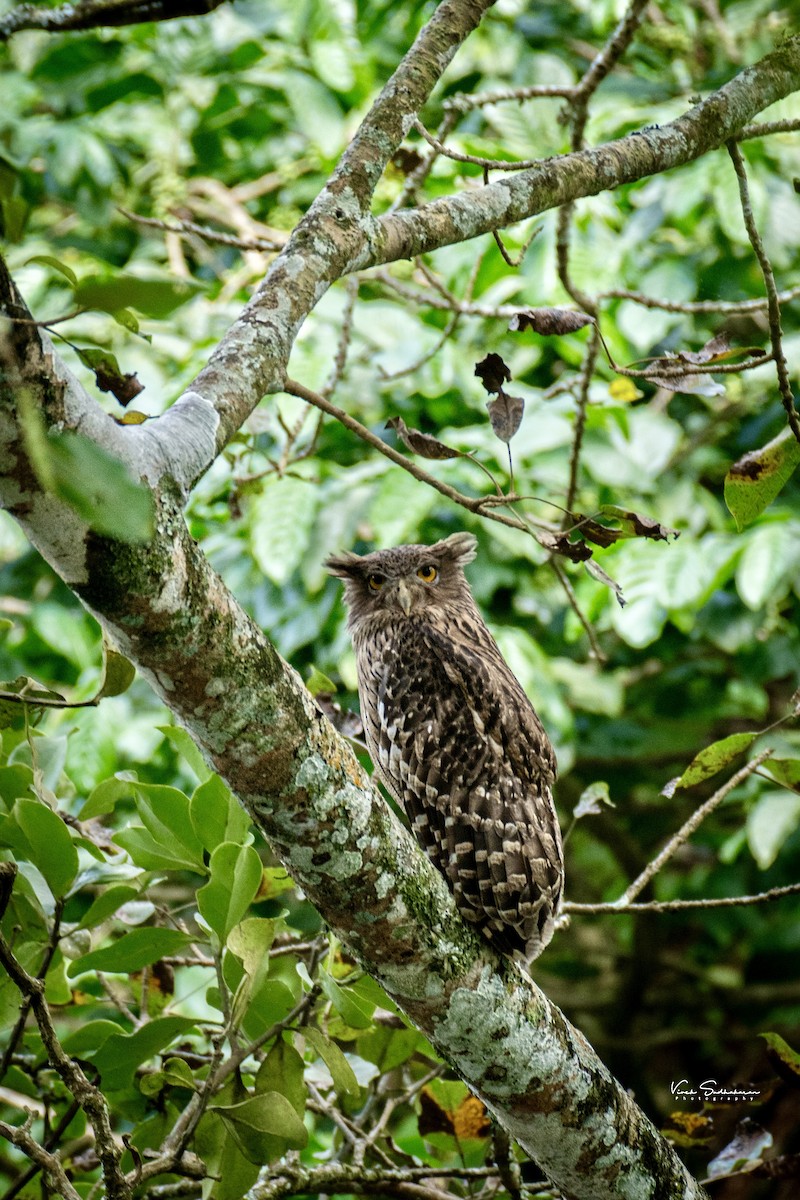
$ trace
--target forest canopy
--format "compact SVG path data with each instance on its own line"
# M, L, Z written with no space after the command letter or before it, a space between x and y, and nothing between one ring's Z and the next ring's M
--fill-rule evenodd
M467 575L482 612L556 747L570 914L532 975L666 1139L654 1173L687 1169L725 1200L789 1200L797 1186L800 1023L800 680L800 425L795 407L800 349L800 52L792 9L754 0L447 3L88 0L73 6L0 6L1 399L3 451L0 526L0 836L0 1175L8 1197L201 1196L210 1200L372 1192L412 1199L622 1195L599 1155L568 1167L510 1142L501 1102L435 1034L418 995L405 1004L390 940L358 928L327 852L355 853L356 816L377 840L388 837L362 770L347 765L327 717L368 769L340 587L323 566L326 555L474 532L480 549ZM401 927L432 929L419 954L439 970L450 945L452 980L519 986L458 923L426 874L427 893ZM323 718L314 753L341 775L342 820L322 850L305 808L279 817L279 801L317 783L297 748ZM270 744L250 761L235 740L257 726ZM414 847L400 838L393 847L401 880ZM258 675L283 691L273 703L253 685Z

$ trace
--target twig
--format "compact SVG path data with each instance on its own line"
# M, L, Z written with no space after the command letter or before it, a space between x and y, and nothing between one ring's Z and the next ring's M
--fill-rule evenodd
M526 160L503 160L491 159L462 153L452 149L431 134L419 120L415 120L412 127L423 137L426 142L437 150L438 154L458 162L479 166L485 169L489 169L509 171L519 171L532 168L541 164L543 160L539 158Z
M434 346L420 358L410 365L394 372L387 372L379 368L380 376L386 380L393 380L415 372L436 356L451 336L458 324L461 314L457 309L452 315ZM471 301L479 272L486 252L482 251L475 258L465 290L467 302ZM420 260L418 264L427 277L434 278L432 272L428 273L424 263ZM450 294L445 291L446 296Z
M631 42L644 16L649 0L632 0L627 11L601 50L596 56L575 90L579 101L584 102L594 92L620 59Z
M400 193L393 202L389 211L395 212L402 208L408 200L415 197L429 175L439 156L439 151L433 148L410 173L406 178ZM451 110L445 112L442 120L437 131L437 141L443 142L458 121L457 113Z
M568 603L573 610L587 635L595 659L602 664L608 662L607 657L600 646L595 632L579 605L575 592L569 579L562 567L555 557L550 557L550 565L556 575L566 595Z
M30 976L13 954L4 937L0 933L0 962L17 988L30 1002L49 1061L88 1118L94 1130L98 1155L101 1161L107 1195L112 1200L128 1200L131 1192L120 1168L120 1150L114 1138L105 1097L88 1079L79 1065L65 1053L57 1036L46 1000L43 980Z
M81 1197L68 1178L57 1154L50 1153L33 1138L29 1131L30 1115L22 1126L15 1126L0 1120L0 1135L30 1158L43 1173L49 1188L67 1200L81 1200Z
M755 757L726 781L705 803L700 806L669 841L658 855L629 886L616 903L617 908L627 909L632 901L646 886L699 826L706 817L742 782L760 767L763 762L773 753L772 749L767 749Z
M337 350L332 369L328 379L321 389L321 394L328 399L334 392L343 375L346 365L349 348L352 336L354 311L359 291L359 278L356 274L349 277L346 282L346 301L341 320L340 334L337 346Z
M443 109L447 112L465 113L472 109L505 102L522 102L529 99L546 98L573 98L577 90L576 86L564 85L533 85L528 87L495 90L482 93L458 93L444 101Z
M768 308L768 301L767 297L740 301L674 301L652 297L627 289L611 289L598 294L597 300L614 299L629 300L644 307L682 314L736 314L756 312ZM800 285L780 292L778 298L781 303L787 302L800 296Z
M590 337L587 343L584 359L580 374L575 426L570 457L569 478L564 508L570 513L573 508L577 491L581 452L585 427L591 381L599 351L600 335L596 321L592 324ZM566 522L571 518L565 518Z
M787 132L794 132L800 129L800 119L785 119L768 122L754 122L743 127L735 136L733 140L737 142L754 138Z
M53 1158L58 1167L61 1166L57 1148L62 1136L76 1115L80 1107L78 1101L74 1100L67 1108L56 1126L49 1134L42 1149ZM43 1162L34 1158L29 1168L14 1181L3 1195L3 1200L12 1200L27 1187L27 1185L43 1167Z
M659 901L632 903L621 906L619 901L591 904L567 902L562 906L562 912L576 914L619 914L631 912L665 912L692 909L703 909L746 906L770 902L788 895L800 894L800 883L773 888L761 893L736 897L697 899L678 899L670 901Z
M727 147L737 178L743 217L748 236L762 272L767 295L770 333L772 352L776 367L780 396L788 418L788 422L796 439L800 444L800 418L797 412L782 343L781 318L780 305L771 264L758 231L752 209L744 159L736 141L728 141Z
M225 233L186 219L176 219L172 224L168 221L154 218L149 218L120 207L117 210L126 218L138 224L181 235L194 235L208 242L231 246L239 249L266 252L281 250L288 239L288 233L285 240L262 238L247 239L236 235Z
M9 1039L0 1064L0 1081L5 1076L24 1030L33 1002L33 992L20 989L23 993L23 1001L20 1006L19 1015ZM65 901L63 897L57 900L54 911L53 925L35 981L40 982L45 979L59 942L60 927Z
M466 496L421 468L386 443L355 419L330 401L298 382L287 378L284 382L284 390L289 394L300 397L334 418L365 442L420 481L427 484L452 501L469 511L513 528L529 532L536 537L530 527L522 520L508 517L495 511L481 512L485 498Z

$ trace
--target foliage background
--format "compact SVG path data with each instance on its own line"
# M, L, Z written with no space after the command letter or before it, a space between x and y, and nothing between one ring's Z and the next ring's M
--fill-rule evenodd
M578 564L568 572L607 661L598 664L543 550L524 534L464 513L289 395L268 399L192 495L188 520L218 571L305 679L316 668L338 683L337 702L355 707L355 675L337 586L320 566L328 550L433 540L463 526L477 533L481 552L469 574L479 603L556 744L560 762L559 807L565 828L584 788L603 779L615 805L577 823L567 848L570 900L613 900L714 786L715 780L665 798L660 791L705 744L733 732L763 728L788 714L800 655L800 522L796 479L758 520L739 533L722 497L729 464L776 435L784 424L771 366L724 378L721 395L667 394L648 385L631 401L601 359L591 385L577 506L588 514L611 502L647 515L682 534L669 542L622 540L597 556L625 593L626 607ZM320 189L374 95L426 18L427 4L239 2L206 18L61 36L22 32L1 52L0 199L9 262L38 320L57 318L75 305L65 267L85 281L114 279L115 302L132 296L133 321L93 310L55 329L77 347L109 350L145 387L135 406L151 416L165 410L200 368L262 274L270 255L141 226L123 212L171 220L175 215L279 244ZM659 1124L675 1109L670 1082L773 1080L760 1031L775 1030L797 1046L800 1020L800 920L792 899L768 906L671 914L575 917L536 967L536 977ZM512 449L519 490L542 498L525 505L531 517L551 521L566 492L575 425L575 388L588 331L549 340L509 332L504 318L464 315L442 341L451 315L424 302L439 295L411 263L365 276L333 287L300 333L289 369L296 380L323 389L349 324L346 368L336 378L336 401L380 436L392 415L472 453L503 479L506 448L493 436L473 365L491 351L504 355L527 409ZM47 989L64 1032L100 1019L130 1029L94 971L69 966L89 949L80 927L99 888L125 883L136 893L90 928L96 944L145 922L193 924L197 884L210 878L211 837L192 871L155 867L140 848L125 865L111 834L145 820L147 794L126 780L193 791L198 782L188 750L141 679L125 694L88 709L47 713L31 742L44 782L96 850L77 842L81 872L68 881L61 930L77 934L54 954ZM672 301L741 301L763 294L728 157L722 151L685 168L577 205L570 266L576 286L594 294L621 288ZM749 0L733 4L659 4L592 103L588 137L595 143L671 118L791 32L790 10ZM366 1129L389 1095L399 1098L389 1125L397 1146L423 1163L481 1162L487 1142L422 1141L413 1087L432 1067L428 1049L414 1033L387 1058L385 1021L366 1033L377 998L364 980L342 996L330 981L350 977L346 956L316 949L274 959L274 988L245 1032L279 1021L306 993L295 963L304 961L318 983L304 1016L340 1039L362 1086L357 1099L337 1076L342 1107ZM800 798L758 773L746 780L655 880L656 899L747 895L799 879ZM616 3L508 3L499 3L458 55L424 118L435 130L446 99L462 92L541 83L572 85L620 15ZM78 701L95 693L102 655L98 628L4 517L0 526L1 678L26 674ZM484 307L571 303L556 273L556 213L547 214L519 270L510 269L491 240L440 251L427 264L448 291ZM740 346L767 344L765 314L673 313L612 296L600 302L601 328L618 363L702 345L723 327ZM744 143L755 213L781 288L797 282L800 210L791 180L800 174L796 132ZM118 978L113 986L138 1018L163 1012L192 1019L155 1052L179 1049L200 1079L223 989L235 995L241 973L229 951L221 983L211 966L177 966L174 994ZM454 143L472 155L528 158L570 148L558 98L470 111ZM118 1106L140 1148L155 1144L190 1094L133 1054ZM3 731L4 853L47 870L19 835L14 792L32 754L23 727ZM27 867L28 895L6 913L34 970L58 906ZM319 928L316 914L272 872L252 908L306 945ZM781 1089L750 1111L786 1152L799 1152L797 1093ZM439 158L425 189L427 198L481 185L480 169ZM309 1116L311 1153L347 1155L337 1121L325 1110ZM483 490L482 476L469 461L425 464L463 492ZM789 723L768 735L777 758L798 759L797 730ZM800 351L796 306L785 305L783 327L790 366ZM381 181L378 202L388 208L403 191L402 162ZM307 1076L330 1102L332 1083L307 1044ZM17 1064L5 1083L32 1097L43 1081ZM19 996L2 981L0 1026L14 1022ZM58 351L88 383L92 376L71 346L57 339ZM229 934L216 910L205 955ZM774 107L769 118L800 117L796 98ZM716 1194L767 1196L776 1185L750 1182L749 1190ZM12 1180L22 1160L6 1151L0 1171ZM711 1152L704 1145L686 1150L697 1170ZM512 230L505 242L518 251L531 230ZM392 279L423 297L415 305L392 288ZM97 787L114 776L123 783L97 800ZM24 1046L34 1062L38 1039L29 1032ZM346 1002L362 1000L362 1026ZM81 1138L79 1115L64 1136Z

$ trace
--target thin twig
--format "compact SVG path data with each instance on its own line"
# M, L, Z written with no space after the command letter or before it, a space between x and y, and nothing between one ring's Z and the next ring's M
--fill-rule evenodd
M600 337L598 325L595 321L592 325L579 378L579 385L575 425L570 458L568 487L564 506L568 513L572 512L577 492L581 453L590 393L590 387L599 351ZM566 522L571 518L565 518Z
M608 662L607 657L600 646L594 629L579 606L578 600L568 576L561 565L555 557L551 557L550 564L558 579L564 591L570 606L573 610L587 635L594 658L601 664Z
M437 150L438 154L458 162L495 170L514 171L526 170L541 164L543 160L539 158L526 160L500 160L471 155L459 152L447 146L427 130L419 120L415 120L412 127L423 137L426 142Z
M628 300L647 308L688 315L697 314L737 314L757 312L768 308L768 301L766 297L740 301L677 301L662 299L626 289L611 289L598 294L597 300L614 299ZM800 296L800 285L779 293L778 299L782 304Z
M14 955L4 937L0 933L0 962L15 985L25 997L30 997L30 1003L49 1061L88 1118L94 1130L98 1155L101 1161L106 1191L110 1200L128 1200L131 1192L119 1166L121 1151L115 1140L105 1097L88 1079L81 1068L63 1049L57 1035L45 996L44 980L31 977Z
M349 414L299 382L287 378L284 382L284 390L289 394L297 396L332 416L362 440L409 473L419 481L427 484L452 501L471 512L480 514L507 526L529 532L536 536L524 521L506 516L495 511L481 512L484 501L483 497L468 497L424 470L383 441Z
M745 164L741 151L735 141L728 141L727 147L737 177L742 211L746 230L763 275L768 304L769 323L772 352L776 368L780 396L788 418L788 422L796 439L800 444L800 417L797 412L782 343L781 318L780 305L771 264L758 231L751 204Z
M239 249L263 252L280 251L288 240L288 233L283 241L277 238L259 238L249 239L215 230L187 219L177 219L172 222L154 218L149 218L120 207L117 210L126 218L138 224L181 235L194 235L208 242L234 247Z
M4 1078L23 1034L33 1002L33 991L23 992L23 1001L20 1006L18 1018L10 1035L0 1066L0 1081ZM63 897L56 901L52 928L36 978L37 982L44 981L59 943L61 922L65 901Z
M621 906L618 901L593 904L566 902L562 908L562 912L583 915L638 912L665 912L692 909L705 909L754 905L773 901L788 895L800 894L800 883L773 888L761 893L736 897L697 899L680 899L669 901L659 901L632 903Z
M57 1154L50 1153L33 1138L29 1131L30 1117L19 1127L0 1120L0 1135L24 1153L42 1171L49 1188L67 1200L81 1200L81 1197L68 1178Z
M755 122L742 127L733 140L737 142L759 137L788 132L795 132L800 129L800 119L786 119L767 122Z
M359 276L355 274L347 278L346 285L346 299L341 321L337 350L332 369L328 379L321 389L321 393L324 397L329 399L336 389L343 376L346 366L348 353L352 336L354 311L359 291Z
M522 102L529 99L548 98L562 98L571 99L577 91L576 86L564 85L533 85L528 87L500 89L481 93L458 93L444 101L444 111L462 114L472 109L507 102Z
M728 794L760 767L773 752L771 748L762 752L744 766L726 781L705 803L700 806L669 841L657 856L629 886L616 903L618 908L626 909L632 900L639 894L699 826L706 817L726 798Z

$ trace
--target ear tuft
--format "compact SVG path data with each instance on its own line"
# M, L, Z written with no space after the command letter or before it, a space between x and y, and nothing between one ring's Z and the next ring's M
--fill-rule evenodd
M331 556L326 559L323 564L331 575L345 580L353 578L360 574L362 558L353 552L345 552L338 556Z
M436 544L433 548L443 553L455 563L460 565L464 565L474 560L477 552L477 539L473 534L466 531L461 531L451 535Z

